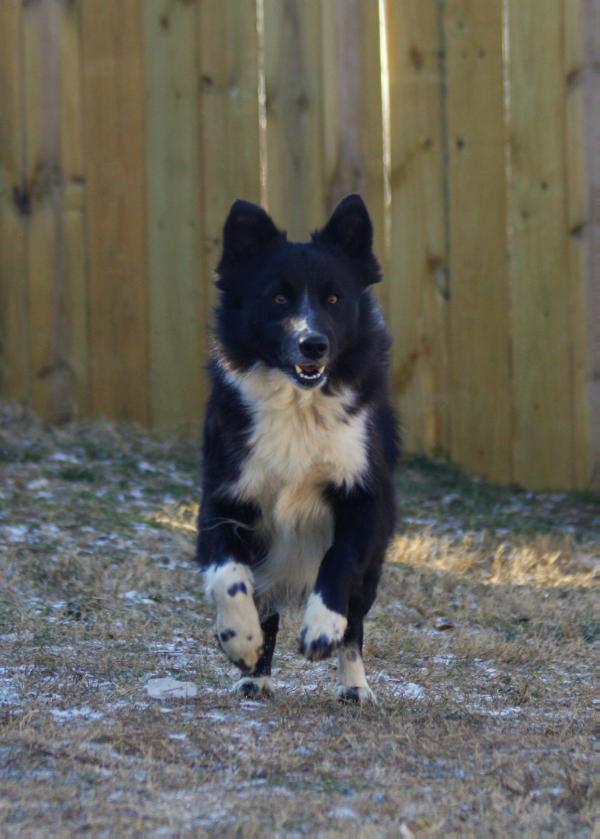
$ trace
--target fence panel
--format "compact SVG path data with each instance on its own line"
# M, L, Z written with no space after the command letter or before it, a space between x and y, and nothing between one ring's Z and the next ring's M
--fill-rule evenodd
M584 488L600 480L597 317L598 227L596 148L600 138L597 77L599 0L145 0L0 1L0 107L6 118L0 123L0 395L30 404L48 420L63 420L78 414L137 420L159 428L197 429L208 387L203 370L215 293L212 281L225 215L236 196L263 203L292 238L305 238L347 191L362 191L370 207L387 282L378 290L393 334L392 387L402 414L408 451L442 452L468 471L499 482L515 481L529 487Z

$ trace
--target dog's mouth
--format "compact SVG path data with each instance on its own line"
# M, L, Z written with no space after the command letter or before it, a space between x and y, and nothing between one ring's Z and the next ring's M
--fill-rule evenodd
M313 363L303 363L299 364L294 364L292 369L293 379L303 387L314 387L324 381L326 374L326 366Z

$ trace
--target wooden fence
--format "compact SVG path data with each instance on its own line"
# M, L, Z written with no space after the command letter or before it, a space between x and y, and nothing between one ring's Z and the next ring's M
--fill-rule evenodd
M387 281L380 294L394 338L393 383L409 451L438 452L481 477L537 488L586 488L600 480L600 237L599 0L0 0L0 395L28 403L52 422L87 415L132 419L157 427L197 428L207 390L203 369L222 221L235 196L263 203L292 237L306 237L345 192L360 189L370 206Z

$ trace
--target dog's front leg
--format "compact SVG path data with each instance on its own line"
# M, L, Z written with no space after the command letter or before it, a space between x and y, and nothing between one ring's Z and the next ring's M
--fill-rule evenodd
M310 660L319 660L329 657L342 644L348 624L348 612L350 596L362 578L369 536L375 525L375 500L363 490L339 495L334 501L334 542L322 560L313 592L309 595L302 626L298 638L300 651Z
M252 555L249 534L252 530L252 513L245 506L222 500L207 499L202 506L199 524L198 556L204 575L206 593L216 607L216 633L220 646L232 662L244 672L251 672L261 657L263 646L263 635L254 598L254 578L250 563Z

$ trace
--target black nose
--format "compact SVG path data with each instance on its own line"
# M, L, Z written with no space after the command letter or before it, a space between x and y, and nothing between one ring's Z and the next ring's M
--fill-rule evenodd
M329 346L329 342L326 336L314 333L305 336L299 339L298 344L303 356L312 361L320 359L328 352Z

